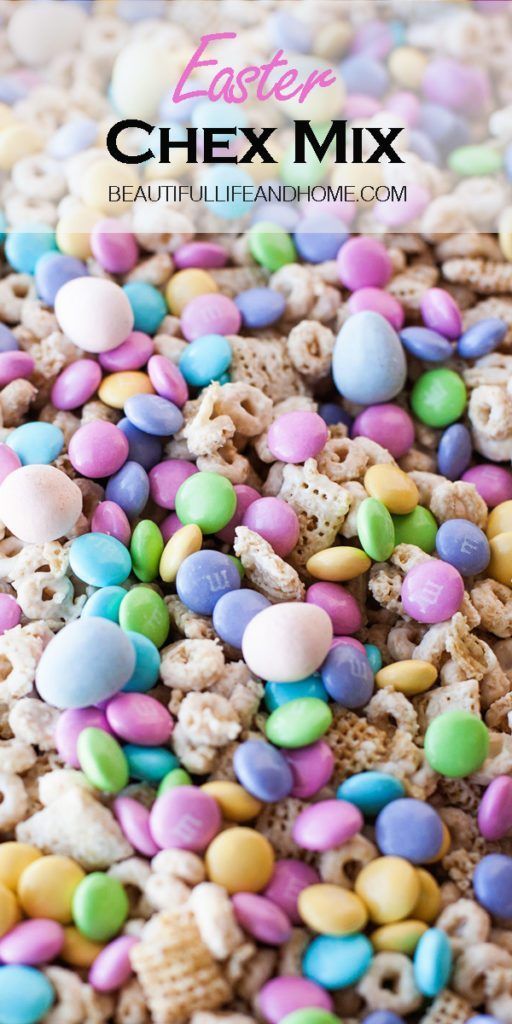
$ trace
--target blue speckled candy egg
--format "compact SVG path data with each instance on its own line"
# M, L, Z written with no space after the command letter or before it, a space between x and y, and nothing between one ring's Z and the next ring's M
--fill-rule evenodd
M121 603L127 592L122 586L105 586L93 593L84 606L81 613L82 618L87 617L100 617L118 623L119 619L119 610Z
M290 701L305 698L316 698L327 702L329 698L319 674L314 674L294 683L277 683L269 680L265 685L265 694L264 698L266 706L270 712Z
M159 437L170 436L180 429L183 423L183 415L175 404L158 395L144 394L140 393L129 397L125 404L125 414L129 421L142 432Z
M428 362L444 362L453 355L453 346L449 341L437 332L428 328L419 326L413 326L403 329L400 333L400 338L405 349L412 355L421 360Z
M471 435L467 427L460 423L454 423L444 431L439 442L437 456L439 473L451 480L459 480L471 462L473 449Z
M375 816L392 801L405 796L405 789L401 781L393 776L379 771L363 771L348 778L337 788L337 798L342 799L354 804L359 808L364 815Z
M322 935L315 938L306 949L302 962L303 975L328 990L336 990L346 988L356 983L367 971L373 958L373 948L369 939L360 933L347 936L339 937Z
M191 554L183 561L179 568L176 579L176 590L181 601L191 610L199 614L208 615L212 614L217 603L223 595L231 591L239 591L241 583L240 576L236 566L228 556L217 551L205 549Z
M286 299L281 293L271 288L257 287L243 291L236 296L235 303L241 314L244 326L250 329L258 329L275 323L283 315L286 305Z
M451 519L441 524L436 536L436 549L439 556L442 560L451 564L464 576L475 575L483 571L488 565L490 558L490 552L489 543L486 536L478 526L466 519Z
M241 649L244 630L253 617L265 608L270 606L270 601L257 591L248 589L244 590L232 590L222 595L215 605L213 612L213 627L222 640L234 647Z
M498 318L487 318L476 323L462 334L457 344L457 353L465 359L477 359L492 352L500 345L508 331L508 325L502 320Z
M51 640L43 653L36 672L36 686L41 696L48 704L62 709L88 707L109 698L122 689L134 672L136 660L133 646L129 638L118 625L106 619L97 617L87 617L68 624Z
M101 533L87 533L76 538L72 541L69 557L71 571L82 581L92 586L101 587L109 587L118 585L124 582L130 574L132 566L130 554L127 548L115 537Z
M364 405L368 405L389 401L401 391L405 384L407 369L405 353L397 333L383 316L372 311L364 311L352 315L341 328L334 347L332 369L335 385L339 392L350 401Z
M34 967L13 964L0 967L0 1019L3 1024L37 1024L49 1011L55 1000L55 991L49 979L39 970Z
M23 465L48 465L56 459L64 447L64 436L60 428L53 424L40 421L23 424L12 431L6 439L6 444L15 451Z
M420 992L428 998L433 998L437 995L447 986L451 976L453 959L450 941L446 933L441 928L429 928L420 938L414 953L414 979Z
M292 771L283 754L275 747L261 740L248 740L238 746L235 752L233 763L236 778L245 789L255 797L265 802L273 802L284 798L289 795L294 785Z
M127 461L120 470L109 479L105 493L106 499L114 502L121 507L129 519L134 519L142 512L149 498L150 486L148 475L142 466L133 461Z

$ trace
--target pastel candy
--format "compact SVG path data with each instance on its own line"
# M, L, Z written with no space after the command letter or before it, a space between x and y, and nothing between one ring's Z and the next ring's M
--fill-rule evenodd
M334 347L332 368L335 385L339 392L350 401L363 405L389 401L401 391L405 384L407 367L405 354L398 335L385 318L373 311L364 311L350 316L341 329Z
M100 702L120 691L132 676L135 666L135 652L129 638L118 625L104 618L88 617L68 624L53 638L46 648L37 667L36 684L40 696L50 705L60 708L83 708Z
M55 313L61 329L75 345L87 352L99 353L112 350L123 343L134 327L134 316L128 297L118 285L109 280L95 277L82 277L68 282L59 290L55 302Z
M331 619L323 609L312 604L285 602L263 610L250 621L243 635L242 648L245 661L254 674L264 679L271 679L275 682L293 682L303 679L318 669L328 652L333 635Z
M0 487L0 518L14 536L28 543L39 544L55 540L69 533L75 524L82 510L82 493L76 484L61 470L49 465L30 465L17 468L6 477Z

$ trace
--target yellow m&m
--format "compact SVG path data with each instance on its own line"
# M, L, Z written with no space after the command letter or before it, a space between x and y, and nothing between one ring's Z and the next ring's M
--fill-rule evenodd
M427 924L419 920L406 920L395 923L384 925L374 931L370 937L372 944L377 952L386 951L400 952L406 955L412 955L420 938L427 929Z
M361 931L365 927L368 916L365 904L355 893L336 885L325 883L319 883L304 888L300 893L298 899L298 908L301 918L308 927L321 934L342 936Z
M180 317L186 305L194 298L200 295L218 292L217 284L211 275L203 269L187 268L174 274L167 285L166 292L167 303L171 314Z
M487 569L488 576L497 581L508 586L512 586L512 530L501 533L493 537L489 542L491 557Z
M269 883L274 867L274 851L266 837L250 828L234 827L218 834L210 844L206 852L205 861L208 879L222 886L231 894L238 892L260 892Z
M215 799L219 806L223 817L229 821L244 822L252 820L259 814L263 807L262 803L245 790L240 784L226 780L216 780L203 785L201 789Z
M126 402L130 397L140 394L153 394L154 390L148 375L140 371L123 371L109 375L104 378L98 390L99 399L110 407L122 410Z
M420 887L419 897L411 913L412 918L431 923L436 919L441 909L441 892L438 884L434 877L424 868L417 868L416 870Z
M0 883L10 889L16 892L19 879L24 870L32 863L42 857L42 853L35 847L29 844L14 841L11 841L0 844Z
M11 930L20 919L21 915L17 900L13 892L9 889L4 884L0 884L0 937Z
M88 939L83 935L74 926L70 925L64 928L64 943L61 951L59 955L62 960L69 965L82 968L86 968L90 967L105 945Z
M22 909L29 917L48 918L67 925L72 919L72 901L75 890L86 874L77 863L67 856L49 855L36 860L24 870L19 880L18 895Z
M498 504L490 513L487 524L486 533L488 540L492 539L500 534L512 531L512 499Z
M365 904L371 920L380 925L399 921L410 916L420 895L420 883L416 869L404 858L392 856L385 856L373 860L363 868L356 880L355 891Z
M168 541L161 556L159 567L160 577L166 582L174 583L179 569L183 561L190 555L201 550L203 537L200 528L194 524L189 524L177 530Z
M397 466L386 464L376 464L368 469L364 478L364 486L368 494L382 502L390 513L398 515L408 514L418 505L419 499L418 489L411 477Z
M409 696L420 694L430 689L437 677L437 669L430 663L422 660L408 659L384 667L376 673L375 680L377 688L384 688L388 687Z
M351 580L368 571L371 565L371 560L361 549L348 546L340 546L325 549L311 556L307 562L306 567L311 576L324 581L339 582Z

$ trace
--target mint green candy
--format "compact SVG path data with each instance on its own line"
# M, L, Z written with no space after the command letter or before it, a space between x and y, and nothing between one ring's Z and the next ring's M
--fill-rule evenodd
M503 156L497 149L487 145L467 145L453 150L448 159L448 164L451 170L462 176L477 176L491 174L501 170L503 165Z
M167 638L170 626L169 613L166 605L162 598L153 590L146 586L141 585L132 588L122 600L119 610L119 624L124 631L140 633L152 641L157 647L161 647Z
M419 505L412 511L404 515L392 515L395 533L395 544L413 544L429 554L435 549L438 526L436 521L430 510Z
M425 756L430 766L441 775L450 778L461 778L466 777L479 770L488 755L489 747L489 732L484 722L475 715L463 710L452 710L439 715L431 722L426 731L424 743Z
M160 796L167 791L176 787L193 785L192 779L186 770L181 768L176 768L167 773L161 781L157 792L157 796Z
M332 722L332 713L327 703L319 698L307 697L289 701L276 709L268 718L265 729L268 740L277 746L292 749L298 748L312 744L327 732Z
M280 1024L342 1024L341 1019L325 1009L311 1007L299 1009L291 1012L281 1019Z
M179 488L175 500L176 512L180 521L184 525L194 524L198 526L204 534L210 534L217 533L225 527L233 517L236 509L237 500L236 493L232 484L227 478L212 472L205 471L191 475Z
M129 902L125 890L118 880L102 872L93 872L85 877L78 885L73 895L72 906L73 920L80 933L93 942L104 942L110 940L119 932L129 913Z
M130 545L130 550L133 571L140 581L147 583L156 579L158 575L160 559L164 548L164 543L159 527L151 520L143 520L137 524L133 532Z
M331 164L329 160L320 161L309 144L306 144L306 153L307 159L305 164L299 164L295 162L295 144L293 143L282 155L279 166L280 177L284 184L296 187L314 186L322 182L331 168Z
M467 394L464 382L460 375L447 368L440 368L423 373L416 382L411 392L411 405L414 413L420 421L431 427L445 427L457 421L462 415L465 409L467 401Z
M108 793L117 793L127 785L129 780L129 772L128 763L121 747L115 738L103 730L95 727L87 727L80 732L77 743L77 757L81 768L89 782L98 790Z
M369 557L378 562L385 561L389 558L395 548L395 533L392 519L388 510L380 500L370 497L362 502L357 513L357 526L358 536L363 549Z
M253 226L248 233L248 243L251 254L256 261L270 271L276 271L286 264L297 262L297 254L293 240L287 232L276 224L271 222L261 221Z

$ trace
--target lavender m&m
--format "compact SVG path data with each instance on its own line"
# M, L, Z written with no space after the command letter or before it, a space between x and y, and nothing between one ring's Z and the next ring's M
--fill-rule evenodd
M301 463L319 454L328 439L328 429L323 419L315 412L298 410L282 414L274 420L268 432L267 441L269 449L275 459L288 463Z
M464 482L472 483L490 509L505 501L512 500L512 473L504 467L490 464L483 464L472 467L464 472L461 478Z
M263 497L250 503L242 519L243 525L261 536L270 543L276 553L283 558L290 554L298 541L300 529L296 512L288 503L281 499L274 497Z
M466 426L460 423L454 423L444 431L439 442L437 456L439 473L451 480L459 480L470 463L473 451L471 434Z
M366 237L353 237L340 248L337 259L339 277L342 284L351 291L369 287L376 288L384 288L392 275L392 266L391 259L385 247L377 240Z
M246 627L255 615L264 609L270 606L270 601L263 595L251 589L231 590L222 595L215 605L213 612L213 625L216 632L224 642L235 648L241 649L243 636Z
M462 321L459 308L449 292L439 288L430 288L424 294L421 301L421 312L425 326L449 339L455 339L459 337L462 331Z
M221 815L217 801L200 789L192 786L181 786L167 791L157 798L151 811L150 818L151 833L156 843L163 849L177 848L192 851L203 852L221 828Z
M128 981L133 971L130 959L130 951L139 940L136 936L121 935L104 947L95 959L91 967L88 980L93 989L100 992L110 992L118 990Z
M297 1010L315 1008L332 1012L333 1008L332 999L327 991L309 979L297 976L287 976L273 977L263 985L258 996L258 1008L267 1024L279 1024L284 1017Z
M183 416L180 410L172 403L158 395L142 394L130 396L125 404L125 413L130 422L141 431L154 436L167 436L172 435L181 428L183 421Z
M307 806L297 817L292 828L292 837L299 846L305 849L315 851L326 851L341 845L359 832L363 826L363 818L360 811L354 805L342 800L326 800Z
M57 722L55 733L55 740L58 753L62 760L74 768L79 768L80 766L77 754L77 743L80 733L87 728L101 729L107 733L113 734L104 712L99 707L87 707L85 708L73 708L62 711Z
M459 610L464 596L464 585L461 575L451 564L432 559L412 568L406 575L403 581L401 595L404 611L418 622L432 624L447 620Z
M235 299L235 303L242 316L244 326L250 329L259 329L276 323L284 313L286 305L286 299L281 293L271 288L257 287L245 291L238 294Z
M180 408L185 404L189 395L187 383L178 367L163 355L151 355L147 365L147 371L153 387L156 393Z
M135 519L143 510L148 500L150 488L148 475L140 464L132 461L127 461L122 468L109 479L105 492L107 500L113 501L121 507L129 519Z
M354 597L339 584L330 582L313 583L307 590L306 597L306 603L314 604L324 609L331 619L334 635L350 635L360 629L362 624L362 615L358 604Z
M212 242L197 241L184 244L178 248L174 254L174 263L177 269L199 268L204 269L212 269L221 268L225 266L228 260L228 251L222 246Z
M156 504L163 508L174 510L177 491L184 481L198 471L194 463L183 459L169 459L154 466L149 473L150 493L153 500Z
M58 376L51 391L51 400L56 409L66 411L75 409L85 404L96 393L102 378L101 368L95 361L88 359L80 359L67 366Z
M53 307L58 292L62 286L68 282L88 275L87 266L82 261L70 256L55 252L47 252L37 260L34 274L37 293L42 302L49 306Z
M316 264L331 260L335 260L342 245L346 242L348 235L342 222L327 212L312 213L308 214L297 223L294 232L294 242L301 258L309 263Z
M173 727L173 720L167 709L158 701L145 693L120 693L110 700L105 711L107 720L112 730L116 736L129 743L145 746L158 746L166 744L171 734Z
M293 779L293 786L290 796L300 799L306 799L318 793L331 779L334 769L334 755L325 740L319 740L307 746L284 752L285 758L292 771Z
M100 353L99 362L104 369L110 372L133 371L143 368L154 353L154 343L150 336L140 331L132 331L121 345L107 352Z
M216 334L225 336L237 334L241 326L242 316L234 301L221 293L210 293L197 296L187 304L181 317L181 325L184 336L189 342L206 335Z
M342 706L353 710L364 707L372 696L374 685L373 671L366 655L349 645L343 644L337 644L329 653L321 668L322 683L330 697Z
M508 330L508 326L506 322L498 318L487 318L479 321L467 329L460 337L457 344L457 353L465 359L476 359L491 353L503 342Z
M0 322L0 352L17 351L19 350L19 344L13 332L4 324Z
M449 341L438 332L426 327L412 326L404 328L400 333L400 338L405 349L413 356L423 361L436 363L445 361L453 355L453 348Z
M91 521L91 532L103 533L114 537L127 547L131 537L131 529L130 524L126 515L122 508L114 502L108 500L99 503L94 512Z
M129 461L137 463L145 470L148 471L161 460L162 454L162 442L160 438L151 435L140 430L136 427L125 417L118 422L117 426L127 438L129 447Z
M180 565L176 578L176 590L181 601L192 611L204 615L211 615L219 599L226 593L240 589L240 576L237 568L233 561L226 555L218 551L203 549L188 556Z
M436 549L440 558L453 566L464 576L470 576L480 574L487 566L490 559L490 552L489 543L485 534L476 524L465 519L450 519L440 525L436 537Z
M115 816L128 842L139 852L148 857L153 857L158 853L159 847L152 837L150 827L150 814L147 808L140 802L127 796L120 796L115 799L113 806Z
M484 856L476 866L473 876L473 883L476 899L488 912L501 919L512 919L512 857L502 854L495 853Z
M73 436L69 444L69 456L72 466L80 475L93 479L100 479L115 473L124 465L128 456L128 442L124 434L113 424L107 421L95 420L80 427Z
M477 816L479 830L486 840L490 842L501 840L512 828L512 778L504 774L493 779L487 787L480 801Z
M291 923L283 910L272 901L264 896L249 892L238 892L231 897L236 919L246 932L258 941L267 945L280 946L290 938L292 928Z
M393 457L397 459L406 454L414 444L414 423L408 412L399 406L392 403L383 403L369 406L356 417L352 426L351 434L353 438L360 436L369 438L388 450Z
M386 805L378 815L376 821L376 841L380 850L384 855L401 857L415 864L425 863L436 857L440 850L443 840L443 826L441 818L435 809L425 802L410 798L401 798L393 801Z
M355 313L369 310L378 313L385 318L396 331L401 331L405 320L405 313L403 308L395 297L380 288L370 287L363 287L352 293L348 302L348 307L351 313Z
M234 771L237 779L246 790L253 796L265 802L274 802L284 798L289 795L293 787L293 774L283 753L275 747L264 741L259 740L248 740L240 744L235 751L233 762Z
M3 964L21 964L29 966L34 966L49 963L59 956L64 944L65 934L61 924L52 919L42 918L35 918L31 920L22 921L0 938L0 959Z

